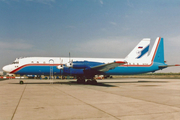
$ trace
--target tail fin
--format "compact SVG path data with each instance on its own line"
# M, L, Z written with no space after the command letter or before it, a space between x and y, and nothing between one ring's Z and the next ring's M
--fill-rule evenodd
M141 40L137 46L130 52L126 58L126 60L131 60L145 58L148 56L149 47L150 43L150 39L148 38L144 38L146 39Z
M157 62L164 63L164 42L163 38L159 37L158 37L155 42L151 52L149 56L149 60L150 58L152 61L153 62Z

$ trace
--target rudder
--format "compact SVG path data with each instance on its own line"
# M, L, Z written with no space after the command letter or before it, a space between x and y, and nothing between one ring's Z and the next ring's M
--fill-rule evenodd
M164 63L164 42L163 38L159 37L156 39L156 40L151 52L151 54L149 55L150 59L151 57L153 62L157 62Z
M160 42L155 56L154 61L155 62L165 63L164 62L164 42L163 38L160 38Z

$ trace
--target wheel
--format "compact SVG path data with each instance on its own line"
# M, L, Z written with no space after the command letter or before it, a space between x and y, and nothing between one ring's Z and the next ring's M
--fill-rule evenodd
M85 79L77 79L77 83L80 84L85 84Z
M82 79L81 82L81 84L85 84L85 79Z
M80 84L80 80L78 79L77 78L77 83Z
M20 81L20 84L24 84L24 82L22 81Z
M94 80L87 80L86 84L95 85L97 85L97 81L93 79Z
M93 85L97 85L97 81L96 80L92 80L91 83Z
M87 84L91 84L91 80L87 80L86 84L87 82Z

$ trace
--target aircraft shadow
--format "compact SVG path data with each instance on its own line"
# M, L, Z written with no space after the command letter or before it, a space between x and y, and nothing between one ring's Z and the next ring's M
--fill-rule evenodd
M105 82L107 81L103 82L99 82L95 85L91 84L79 84L75 81L64 81L60 82L62 81L58 82L60 81L56 82L58 81L53 82L53 85L54 84L67 85L88 85L93 86L108 87L118 87L115 85L111 85L109 84L117 83L122 84L137 83L137 84L140 83L168 83L168 81L145 81L142 80L138 81L118 81L120 82L116 81L112 82L114 81L110 82L110 81ZM52 83L48 82L25 82L24 84L48 84L52 84ZM12 84L19 84L17 81L17 83L9 83ZM21 84L19 85L24 85L22 84Z
M111 85L103 83L97 83L96 85L90 84L79 84L75 81L68 81L66 82L52 82L54 83L46 82L24 82L24 84L56 84L65 85L88 85L95 86L108 87L118 87L114 85ZM23 85L23 84L15 83L9 83L12 84L16 84Z
M121 82L123 81L117 82L118 81L114 82L103 82L106 83L168 83L168 81L126 81L128 82L125 81Z

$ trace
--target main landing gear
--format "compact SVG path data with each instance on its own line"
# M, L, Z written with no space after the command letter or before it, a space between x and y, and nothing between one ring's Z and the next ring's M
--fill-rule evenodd
M78 77L77 82L79 84L86 84L97 85L97 83L96 79L92 78L93 79L88 79L86 82L85 78Z
M97 83L96 79L89 79L89 81L88 79L86 83L89 84L93 85L97 85Z
M80 84L85 84L86 83L85 78L80 78L80 76L77 80L77 83Z

